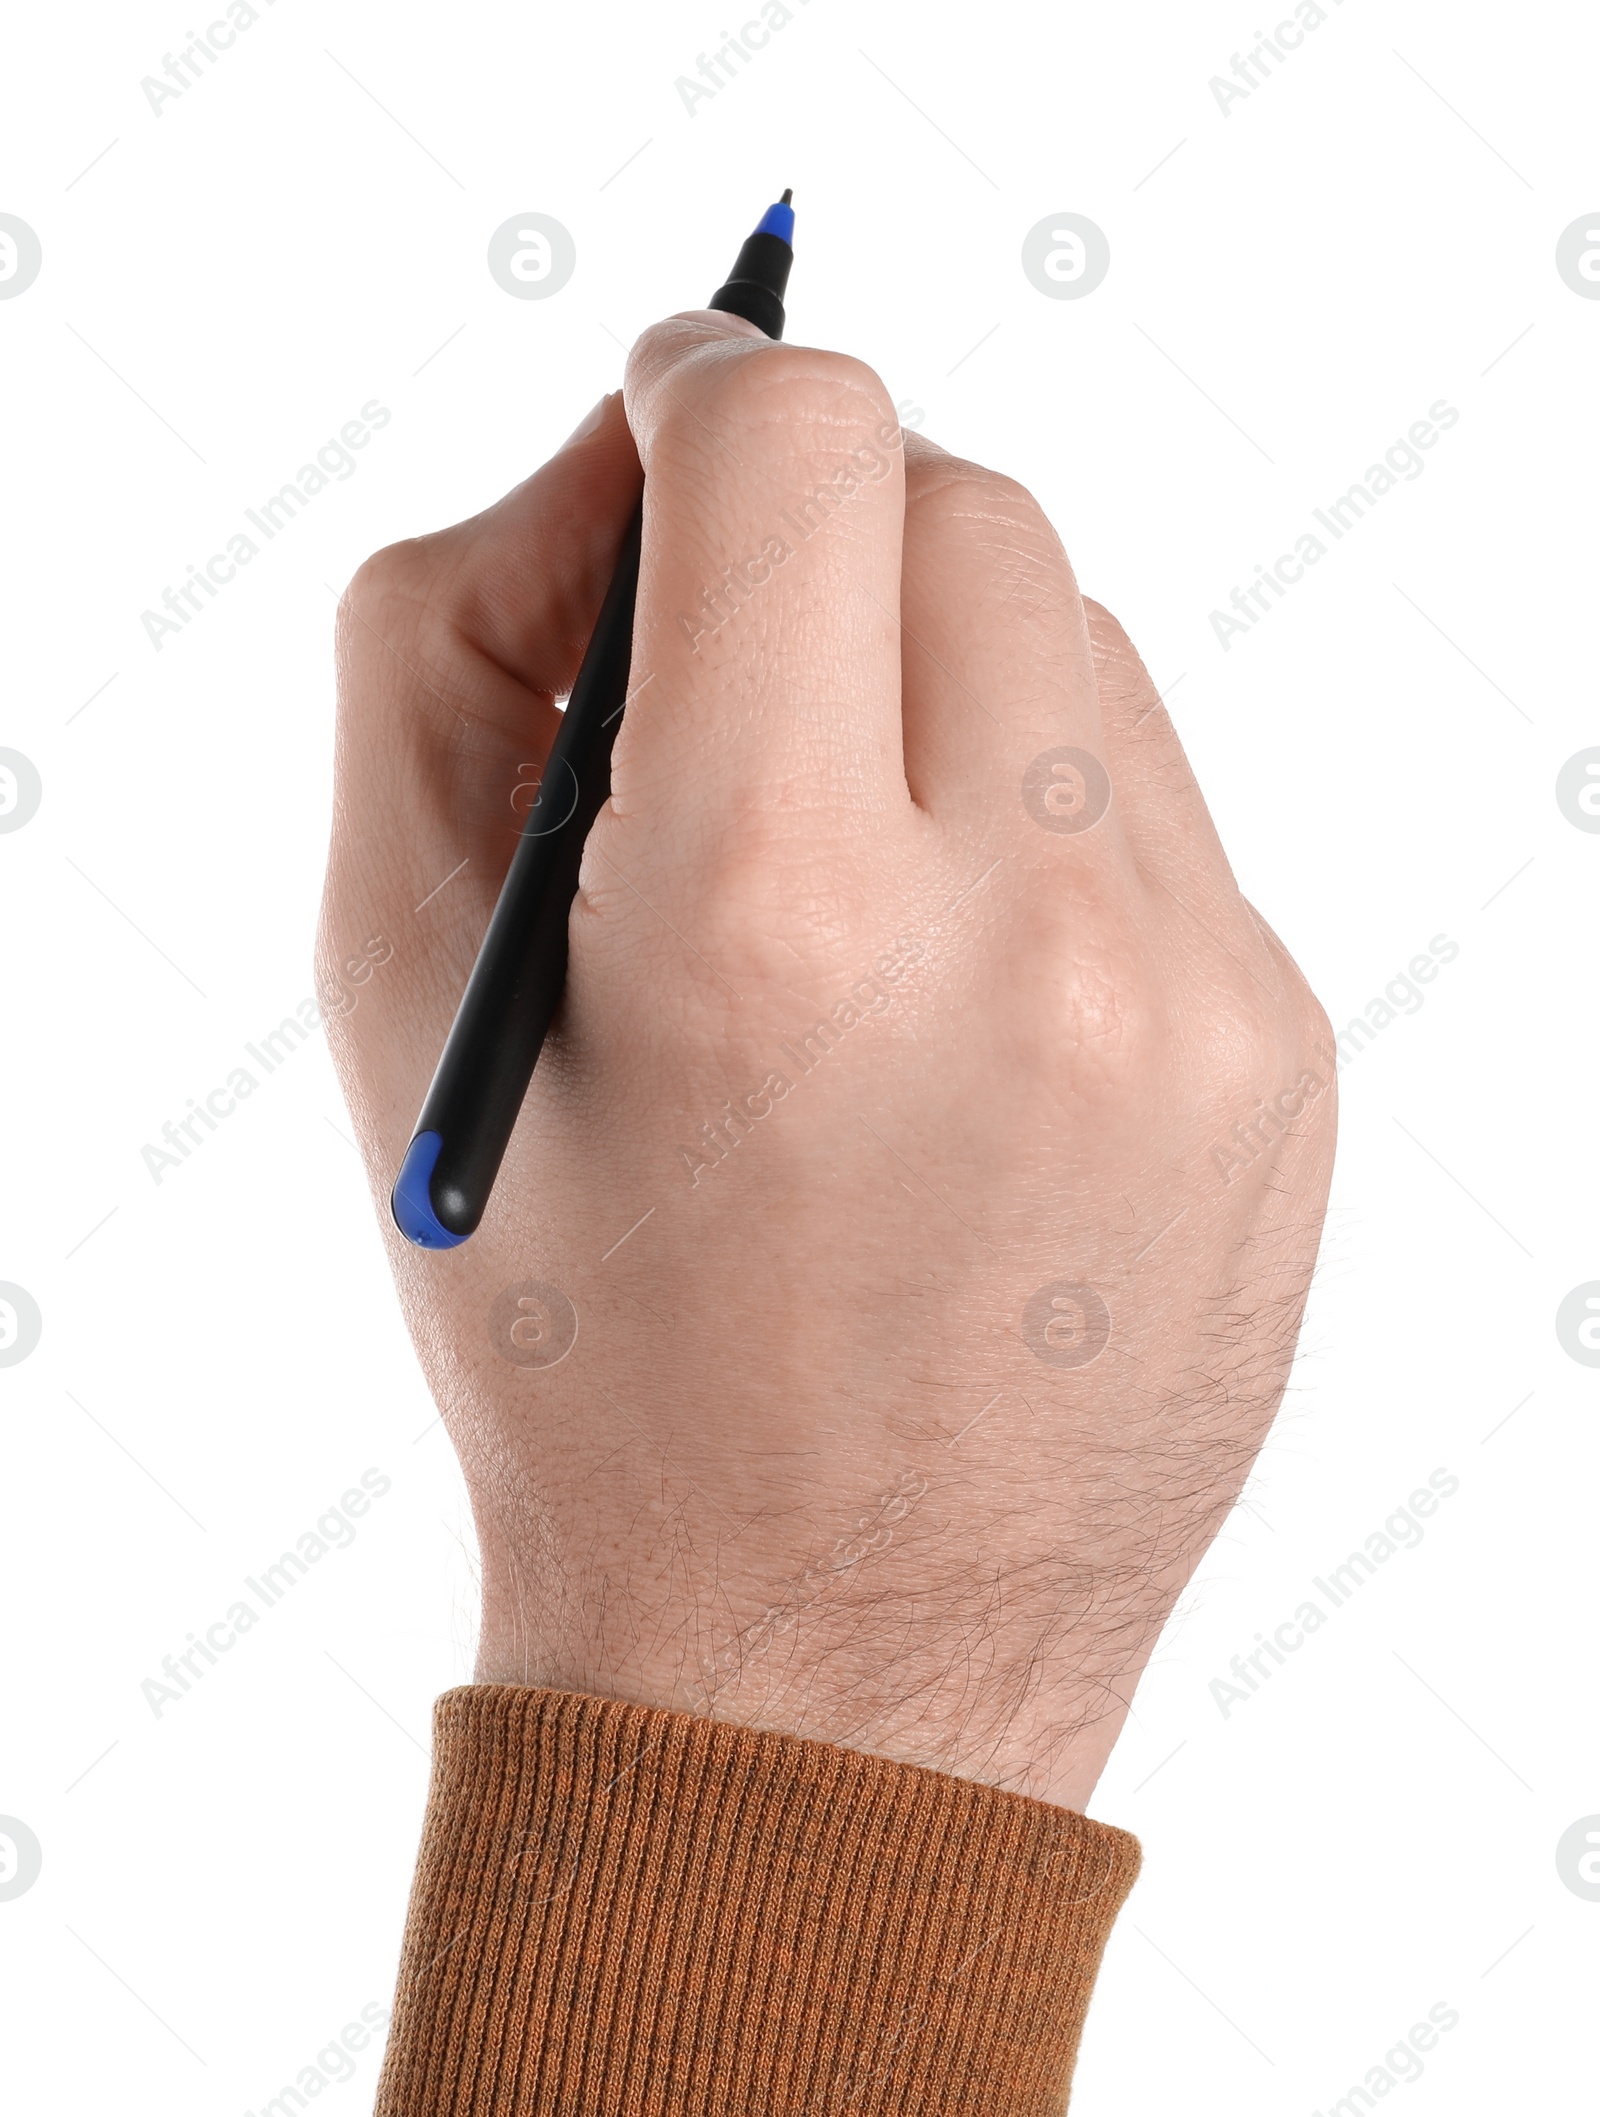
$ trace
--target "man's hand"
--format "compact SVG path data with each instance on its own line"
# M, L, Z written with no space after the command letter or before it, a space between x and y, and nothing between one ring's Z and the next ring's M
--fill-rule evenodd
M1328 1024L1282 945L1239 893L1165 709L1116 620L1082 599L1058 540L1026 491L902 433L882 383L853 359L765 341L735 320L701 312L646 332L615 399L542 471L482 516L369 560L343 604L337 805L319 955L333 1044L414 1340L463 1462L483 1551L482 1679L598 1693L831 1740L1082 1807L1162 1624L1239 1491L1283 1392L1317 1246L1332 1158L1334 1097ZM567 988L482 1229L459 1251L421 1254L393 1230L386 1199L583 652L643 461L648 480L630 701L573 913Z

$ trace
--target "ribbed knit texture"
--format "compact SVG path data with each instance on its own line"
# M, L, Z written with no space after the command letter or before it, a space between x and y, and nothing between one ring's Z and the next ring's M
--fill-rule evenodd
M449 1692L436 1703L433 1777L376 2117L780 2117L1056 2117L1063 2108L1089 1995L1110 1926L1138 1871L1136 1840L1078 1814L969 1781L821 1743L579 1695L482 1685Z

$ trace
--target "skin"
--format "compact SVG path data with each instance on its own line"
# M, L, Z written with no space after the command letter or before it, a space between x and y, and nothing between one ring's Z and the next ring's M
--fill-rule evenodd
M535 476L472 521L377 553L341 606L337 796L318 957L332 1040L409 1328L464 1468L482 1549L481 1680L573 1689L820 1738L1083 1807L1160 1629L1243 1484L1285 1387L1326 1206L1335 1105L1328 1022L1281 943L1240 894L1165 709L1119 624L1081 594L1054 532L1023 488L899 430L884 384L853 358L767 341L737 319L693 312L645 332L616 396ZM453 1253L419 1253L392 1228L386 1199L603 594L642 465L649 476L630 703L573 911L567 989L481 1230ZM1104 764L1111 804L1087 829L1046 827L1094 809L1093 765L1023 798L1033 760L1065 746ZM562 1303L495 1304L526 1281L562 1290L579 1324L565 1357L539 1365L565 1343ZM347 967L373 936L394 953L355 989ZM749 560L738 607L701 598Z

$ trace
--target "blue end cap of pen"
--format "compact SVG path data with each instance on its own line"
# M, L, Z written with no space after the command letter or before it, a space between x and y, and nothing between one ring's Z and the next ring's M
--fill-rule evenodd
M468 1238L445 1229L434 1212L430 1194L431 1178L442 1148L442 1135L431 1131L416 1135L407 1150L392 1192L391 1209L397 1227L412 1244L429 1249L445 1249L457 1246Z
M792 246L794 226L794 208L789 204L781 202L770 205L754 233L775 235Z

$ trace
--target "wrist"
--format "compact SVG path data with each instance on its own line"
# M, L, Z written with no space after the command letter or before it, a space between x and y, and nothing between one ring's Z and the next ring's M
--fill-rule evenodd
M1084 1811L1126 1717L1136 1670L1094 1681L1060 1679L1035 1655L969 1624L951 1628L944 1597L936 1587L921 1595L880 1594L864 1607L824 1612L825 1588L812 1583L812 1601L771 1601L739 1621L717 1624L699 1599L660 1601L628 1648L619 1645L619 1627L533 1624L524 1599L487 1594L474 1680L481 1685L528 1686L684 1714L743 1728L827 1743ZM604 1604L605 1582L570 1582L573 1602Z

